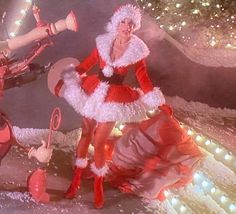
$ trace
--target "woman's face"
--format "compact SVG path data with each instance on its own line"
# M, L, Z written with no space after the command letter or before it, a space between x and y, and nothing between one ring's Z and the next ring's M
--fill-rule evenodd
M117 32L119 36L126 37L131 37L129 36L133 33L135 25L134 25L133 21L129 18L126 18L120 22L118 26Z

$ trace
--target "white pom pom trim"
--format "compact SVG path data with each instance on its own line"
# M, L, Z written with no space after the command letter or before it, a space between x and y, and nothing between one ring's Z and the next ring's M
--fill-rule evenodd
M86 158L77 158L75 162L75 166L81 168L86 168L88 163L88 159Z
M103 70L102 71L105 77L111 77L113 75L114 71L112 67L113 66L107 65L103 68Z
M95 174L100 177L103 177L108 173L109 167L105 164L102 168L98 168L96 167L94 162L89 166L91 167L91 171Z

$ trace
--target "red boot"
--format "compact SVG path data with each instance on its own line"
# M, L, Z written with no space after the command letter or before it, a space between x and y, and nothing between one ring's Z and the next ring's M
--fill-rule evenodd
M76 197L77 191L80 187L81 175L84 169L86 168L87 164L87 158L78 158L78 156L75 162L75 168L74 173L71 184L70 185L64 196L64 197L68 199L72 199Z
M104 204L104 199L103 184L103 177L101 176L96 176L95 174L94 181L94 204L95 208L102 208Z
M103 181L104 177L107 173L109 168L108 167L106 164L102 167L101 168L97 168L95 165L95 163L92 163L91 166L91 170L94 174L94 204L95 208L102 208L104 204L104 198L103 185Z
M67 199L72 199L76 197L77 191L80 187L81 176L83 169L84 168L80 168L76 167L74 171L74 173L72 181L69 187L64 196Z

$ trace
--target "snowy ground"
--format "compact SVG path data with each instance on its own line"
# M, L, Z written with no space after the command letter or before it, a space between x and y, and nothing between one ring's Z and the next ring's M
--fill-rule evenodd
M1 180L0 185L0 214L17 213L72 213L125 213L129 214L134 213L194 213L200 214L207 213L236 213L236 209L233 204L236 200L236 160L234 156L236 153L236 146L234 145L236 141L236 110L222 109L212 108L204 104L193 102L188 102L178 97L168 97L166 101L174 107L176 117L185 124L190 126L203 135L213 140L218 145L223 146L225 152L229 152L230 159L225 160L221 157L212 154L206 145L201 146L201 141L199 144L206 153L205 159L199 167L198 172L194 178L194 182L183 189L172 191L167 200L161 203L157 201L149 201L133 196L121 193L105 184L105 196L106 200L105 207L101 210L94 210L93 203L92 180L87 180L83 181L82 188L77 198L71 201L63 199L63 193L68 186L72 175L72 170L73 154L75 143L80 135L80 129L66 133L56 132L53 139L54 151L53 155L47 170L47 191L50 193L52 201L48 204L36 203L27 192L26 186L26 180L29 173L40 166L35 160L28 160L27 155L20 149L14 146L2 162L0 173ZM38 144L42 138L47 139L48 130L22 129L14 127L15 135L22 143L31 144ZM225 201L218 195L222 193L226 197ZM209 193L215 187L217 194Z

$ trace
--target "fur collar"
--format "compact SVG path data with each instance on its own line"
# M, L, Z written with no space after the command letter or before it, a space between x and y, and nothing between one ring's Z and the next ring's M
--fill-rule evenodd
M99 35L96 39L96 44L99 54L101 57L106 63L108 65L112 67L124 67L135 63L142 59L147 57L149 54L149 50L145 43L139 38L137 36L133 35L131 37L128 48L127 49L121 57L116 60L112 62L110 57L110 53L112 46L112 44L115 38L115 35L111 33L105 33L107 34Z

